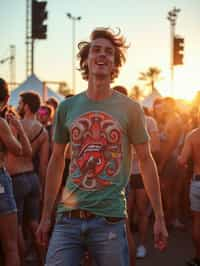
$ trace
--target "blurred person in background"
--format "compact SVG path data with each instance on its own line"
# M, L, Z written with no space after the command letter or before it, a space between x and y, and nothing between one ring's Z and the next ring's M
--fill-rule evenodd
M46 104L47 104L53 107L54 111L53 114L54 114L51 118L52 120L52 124L54 120L54 116L56 111L59 103L57 99L56 98L52 96L53 97L49 97L46 102Z
M52 118L54 117L54 113L55 113L54 109L51 105L45 104L42 104L37 112L37 118L43 126L44 126L48 133L49 139L49 147L50 147L49 151L49 155L50 157L53 146L52 148L53 142L52 144L53 138L53 127Z
M182 229L184 229L184 225L180 221L178 206L180 205L180 180L182 180L182 176L179 175L179 171L177 163L177 159L179 154L180 148L181 142L182 144L183 130L182 120L176 109L176 103L174 99L170 97L166 97L162 99L160 112L162 128L161 126L160 131L160 153L158 165L161 181L162 195L163 199L166 218L167 226Z
M194 129L187 134L182 151L178 159L179 164L183 167L187 167L188 165L189 160L192 160L193 166L193 174L191 178L190 187L190 206L192 213L192 237L195 250L195 256L189 261L187 263L188 266L200 266L200 153L199 155L200 147L200 127ZM200 124L200 108L198 108L198 120Z
M5 168L6 164L6 156L8 152L9 152L16 156L31 156L32 150L29 141L19 120L11 114L7 114L5 110L7 111L6 107L9 96L8 86L5 80L0 78L0 238L1 246L3 251L4 259L4 266L19 266L20 262L18 250L17 210L13 192L12 181L10 176ZM10 126L14 129L18 137L16 138L12 132ZM5 121L8 120L9 124Z
M40 265L43 265L43 256L41 249L36 240L35 236L38 224L40 213L40 201L42 198L42 192L44 189L46 170L48 162L49 143L48 134L41 123L35 118L40 105L40 98L38 94L32 91L31 91L21 93L17 109L19 114L23 118L21 122L30 142L32 150L31 156L14 155L10 153L7 154L7 168L12 178L13 184L13 189L18 211L18 220L19 242L21 260L23 265L25 265L26 249L23 232L29 231L32 237L34 246L37 252L40 263Z
M136 252L136 258L144 258L147 253L146 244L146 240L149 221L149 209L150 207L148 197L144 186L143 179L136 154L133 148L133 154L132 167L130 179L130 188L128 196L128 209L130 224L132 228L134 223L134 218L137 213L137 225L139 237L138 240L138 246ZM156 121L152 117L145 115L147 125L147 129L150 136L151 151L153 156L157 158L160 151L160 146L159 133Z

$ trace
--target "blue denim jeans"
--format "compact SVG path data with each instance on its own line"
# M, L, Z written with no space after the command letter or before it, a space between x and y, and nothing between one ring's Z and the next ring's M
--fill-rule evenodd
M7 172L4 168L0 168L0 214L6 214L10 213L17 212L17 210L15 200L13 193L12 180L8 173Z
M40 189L39 178L36 173L32 171L27 171L29 172L19 173L10 177L12 177L13 187L13 191L15 198L18 211L18 222L20 225L23 223L23 219L24 215L29 221L37 221L39 220L40 210Z
M97 266L129 266L128 242L127 244L125 221L123 220L113 223L109 222L103 217L97 217L90 219L83 219L67 218L62 216L57 222L54 227L47 254L46 262L45 266L79 266L84 254L85 250L88 250Z

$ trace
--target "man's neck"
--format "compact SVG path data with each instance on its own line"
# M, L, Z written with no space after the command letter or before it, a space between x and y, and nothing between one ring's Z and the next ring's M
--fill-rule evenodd
M99 79L89 78L88 83L87 95L90 99L99 101L102 100L103 100L111 96L113 91L110 87L110 80L104 79Z
M23 118L23 119L28 120L35 120L36 119L36 115L30 112L26 112Z

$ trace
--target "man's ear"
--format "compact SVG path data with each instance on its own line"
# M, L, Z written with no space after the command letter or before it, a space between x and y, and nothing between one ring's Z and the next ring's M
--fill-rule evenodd
M88 57L84 62L84 66L88 68Z
M23 107L26 112L27 108L29 108L28 104L25 103L24 102Z
M7 104L9 99L10 95L7 95L5 98L4 102L6 103L4 104Z

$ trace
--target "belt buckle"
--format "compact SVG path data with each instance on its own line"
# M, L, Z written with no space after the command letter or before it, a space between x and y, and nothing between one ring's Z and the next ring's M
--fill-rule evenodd
M86 219L87 217L86 212L84 210L80 210L80 218L82 219Z

